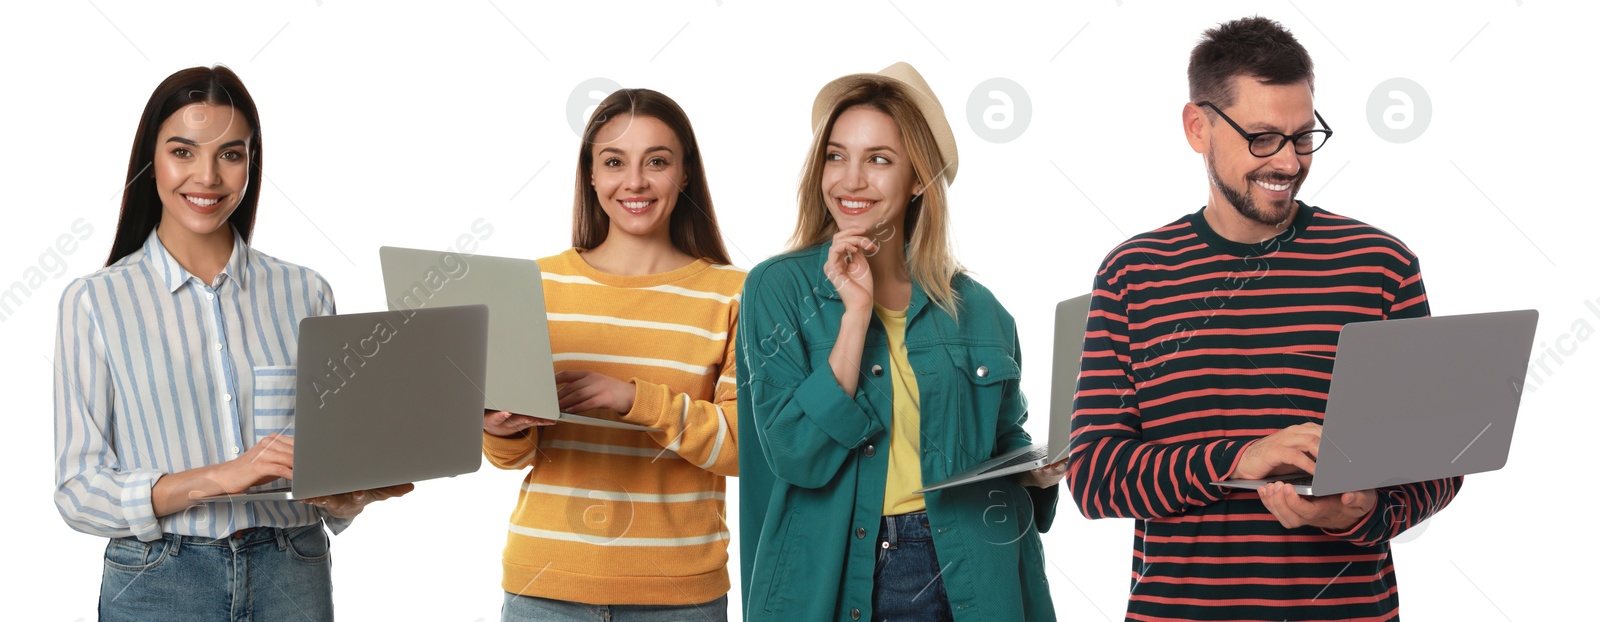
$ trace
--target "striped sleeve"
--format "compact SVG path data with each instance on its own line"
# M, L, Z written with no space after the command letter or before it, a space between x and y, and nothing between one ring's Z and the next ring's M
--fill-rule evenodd
M155 469L124 469L114 444L112 386L103 337L90 301L96 294L90 281L78 280L67 287L60 305L54 378L56 458L55 505L66 523L77 531L107 537L136 536L145 542L159 538L162 532L154 512L151 491L163 473Z
M630 380L636 385L635 405L626 418L660 430L650 434L668 450L674 452L699 467L724 476L738 476L736 383L733 377L737 339L735 330L728 335L712 400L698 400L683 392L674 393L667 385L651 382L635 377ZM731 326L738 327L738 301L729 305Z
M1464 478L1460 476L1383 488L1378 490L1378 503L1370 514L1351 528L1343 532L1323 530L1329 535L1341 538L1362 546L1373 546L1396 537L1440 511L1451 502L1464 482ZM1404 255L1407 260L1395 268L1399 281L1391 281L1393 303L1386 313L1386 319L1398 319L1430 317L1430 309L1417 258L1408 252Z
M1110 258L1097 275L1087 324L1080 373L1071 420L1071 447L1066 481L1082 514L1089 518L1155 518L1176 515L1192 507L1207 505L1225 496L1225 491L1209 482L1225 479L1236 465L1244 443L1219 438L1161 443L1143 441L1140 412L1130 354L1127 319L1120 294L1108 280L1114 269Z
M810 367L806 347L796 331L800 323L795 301L808 295L810 289L798 276L766 263L751 271L745 283L741 342L745 344L742 382L748 382L749 404L757 428L756 433L773 474L798 487L817 488L826 485L843 466L852 450L883 430L881 425L867 414L867 393L845 394L829 366Z

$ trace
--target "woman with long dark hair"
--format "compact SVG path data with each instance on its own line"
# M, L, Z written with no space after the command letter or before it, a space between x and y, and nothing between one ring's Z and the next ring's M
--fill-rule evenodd
M718 229L701 152L685 112L667 96L645 89L623 89L603 99L586 126L578 156L571 249L540 261L561 410L648 426L650 433L547 421L500 411L485 414L484 454L499 468L528 470L512 517L503 558L504 620L727 620L727 530L724 522L726 477L738 474L733 348L744 272L731 266Z
M256 105L234 72L222 66L189 68L168 76L152 93L134 136L118 228L105 268L69 283L60 305L54 393L56 424L56 507L72 529L108 538L100 598L100 620L220 620L248 612L255 620L332 619L327 525L338 533L369 502L409 492L411 484L297 502L196 503L198 497L237 492L293 475L293 438L286 430L293 416L297 327L301 318L335 313L331 287L315 272L261 253L249 245L261 186L263 140Z

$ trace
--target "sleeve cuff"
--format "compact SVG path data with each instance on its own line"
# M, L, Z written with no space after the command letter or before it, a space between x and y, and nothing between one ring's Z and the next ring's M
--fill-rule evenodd
M1348 530L1338 531L1323 529L1325 534L1348 541L1359 546L1371 546L1385 539L1389 526L1389 522L1386 518L1391 511L1390 501L1387 494L1380 490L1377 494L1377 500L1372 510Z
M1048 532L1052 525L1055 517L1060 491L1065 482L1064 478L1059 484L1045 488L1037 488L1027 487L1027 491L1032 498L1035 526L1040 533Z
M122 482L120 502L123 518L127 522L129 530L141 541L150 542L158 539L163 535L159 520L154 513L152 493L155 482L166 474L153 470L136 470L127 473L127 479Z
M856 397L847 395L837 381L830 366L824 365L814 369L795 392L795 399L807 417L825 433L847 449L854 449L882 430L880 425L867 414L858 400L860 391Z
M673 396L666 386L635 378L629 380L635 387L636 393L633 406L627 413L621 413L620 418L628 422L662 430L666 429L660 420L671 404Z
M354 518L337 518L327 514L327 513L320 510L323 522L334 535L338 535L348 528L353 522Z

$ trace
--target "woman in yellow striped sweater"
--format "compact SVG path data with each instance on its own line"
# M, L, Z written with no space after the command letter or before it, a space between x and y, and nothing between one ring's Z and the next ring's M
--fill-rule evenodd
M653 427L656 433L549 422L503 412L485 414L484 452L498 468L528 470L511 520L503 560L504 620L726 620L728 588L725 477L738 475L733 343L744 272L731 266L718 229L699 149L687 117L674 101L655 91L625 88L602 100L584 131L576 179L572 249L540 261L562 410Z

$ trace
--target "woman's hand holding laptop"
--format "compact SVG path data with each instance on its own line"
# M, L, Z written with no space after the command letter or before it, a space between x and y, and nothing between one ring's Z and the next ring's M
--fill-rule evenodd
M536 418L531 416L514 414L506 411L498 411L486 409L484 413L483 429L490 434L497 436L510 438L520 436L529 428L553 425L558 422L554 420Z

